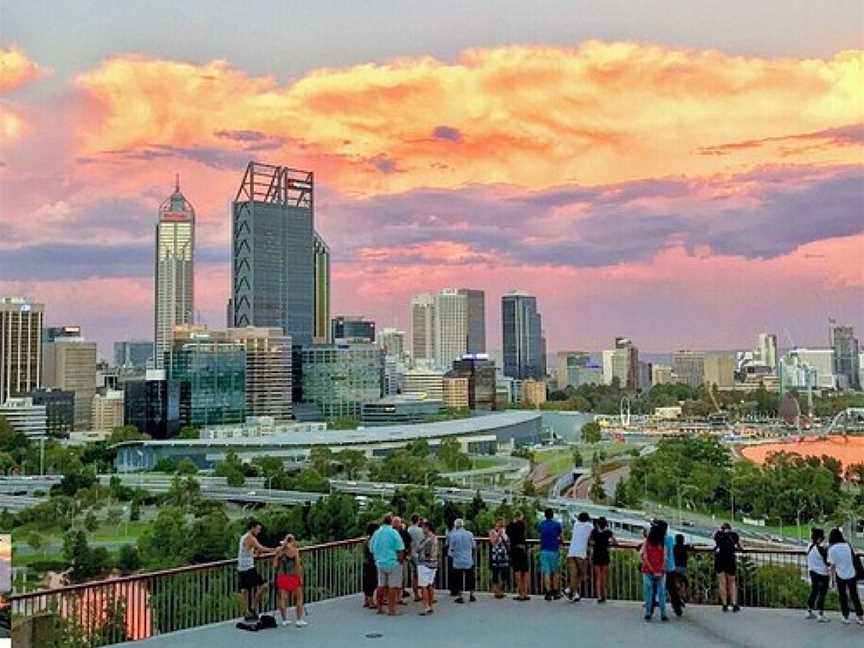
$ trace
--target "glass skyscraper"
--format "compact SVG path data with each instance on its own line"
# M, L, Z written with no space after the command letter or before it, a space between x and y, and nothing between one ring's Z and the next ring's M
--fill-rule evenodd
M313 334L314 342L321 344L331 342L330 331L330 250L326 243L316 232L314 238L314 319Z
M502 319L503 365L504 375L515 379L542 378L545 363L542 358L543 350L542 327L541 316L537 309L536 297L524 292L514 290L502 297Z
M193 322L194 306L194 244L195 210L180 191L178 176L173 194L160 205L156 233L154 345L154 359L157 367L162 367L165 352L170 351L174 327Z
M293 344L303 346L312 344L315 319L315 245L313 191L313 172L251 162L248 166L239 190L232 205L232 291L233 327L280 327L292 340Z
M328 345L305 347L299 353L302 370L302 401L316 406L324 418L359 417L364 403L375 401L382 397L384 376L383 352L378 346L370 344L357 344L341 346Z

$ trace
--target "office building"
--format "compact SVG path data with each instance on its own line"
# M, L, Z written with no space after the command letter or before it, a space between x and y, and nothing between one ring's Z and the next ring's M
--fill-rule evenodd
M447 370L453 361L462 357L467 351L468 327L468 300L466 295L461 293L456 289L445 289L434 295L434 309L435 365L438 369Z
M652 384L652 363L640 361L638 361L638 389L646 391L651 389Z
M502 320L503 366L504 375L517 379L532 378L542 378L544 363L542 357L543 352L541 316L537 310L536 297L523 292L514 290L502 297Z
M331 255L329 247L318 233L314 231L313 242L313 280L314 284L313 305L314 312L313 317L313 343L318 344L327 344L333 341L330 335L331 271Z
M639 369L638 348L633 344L631 339L626 337L615 337L615 348L610 350L604 350L602 355L604 384L611 384L616 379L619 386L623 389L634 390L639 388Z
M375 322L360 316L337 316L331 320L331 339L336 343L372 343L376 341L375 332Z
M811 375L813 388L836 390L839 383L834 373L834 348L804 348L796 347L787 352L784 362L786 370L790 367L811 369L811 373L806 375Z
M473 410L497 410L496 397L497 374L495 364L484 354L467 354L460 359L454 361L451 375L468 379L468 388L469 408Z
M574 380L572 386L577 388L583 385L600 385L604 384L603 372L601 366L594 364L590 364L583 367L576 368L575 372L570 372Z
M178 175L174 192L160 205L155 232L156 258L155 266L154 363L156 367L162 367L165 353L171 349L173 331L176 326L193 323L194 313L194 259L195 237L195 210L180 190Z
M124 394L124 425L136 427L138 431L155 439L165 439L177 436L180 428L180 408L181 392L180 383L175 380L167 380L165 370L149 370L143 379L128 381L123 384Z
M736 362L732 353L709 353L704 356L704 383L709 386L716 385L719 389L729 388L734 385L735 371Z
M289 421L293 418L292 395L292 343L290 338L283 335L280 328L247 327L245 328L230 328L225 332L227 340L239 343L243 346L246 356L246 417L269 417L280 423Z
M412 356L416 364L429 366L435 362L435 303L434 296L429 293L424 293L414 297L411 302L412 312Z
M45 437L47 433L47 414L45 405L34 405L32 398L15 397L6 399L4 403L0 404L0 418L5 419L12 429L31 438Z
M384 358L384 392L385 396L395 395L401 392L401 382L402 376L408 369L407 365L396 357L385 353Z
M776 371L778 362L778 347L776 334L760 333L757 339L757 346L754 351L753 358L755 362L766 366L773 371Z
M232 301L234 312L233 325L240 328L249 326L281 328L296 346L307 346L313 343L315 323L315 275L314 186L313 173L279 166L250 162L232 205Z
M427 422L432 418L441 414L445 409L443 401L430 399L420 396L410 396L403 395L386 397L372 402L363 403L361 411L361 420L366 425L386 425L415 424Z
M60 438L67 438L74 428L74 392L58 389L48 389L42 388L21 394L21 397L31 399L34 406L46 406L46 429L49 436Z
M681 350L673 353L673 370L677 378L677 382L687 385L695 389L701 386L705 381L705 353L686 350Z
M467 347L466 352L470 354L481 354L486 352L485 317L485 292L482 290L461 288L457 291L466 297L467 303Z
M150 362L154 360L154 342L138 340L130 340L128 341L120 341L114 343L114 367L129 368L145 369Z
M830 328L831 338L830 343L833 353L833 373L841 382L841 388L857 388L861 386L859 382L859 340L855 337L853 326L835 326Z
M200 327L179 327L175 330L173 349L167 357L167 379L180 383L180 425L201 427L211 425L239 423L245 419L246 403L246 352L242 343L225 339L224 333L210 333Z
M124 392L120 390L107 389L102 392L95 395L92 402L92 416L91 429L95 431L110 431L116 428L124 426Z
M407 354L406 339L406 332L392 328L385 328L377 332L377 342L387 356L390 356L401 360L406 358Z
M521 392L522 402L532 407L539 408L547 399L547 387L544 380L527 379L522 381L521 388Z
M435 400L443 400L443 384L444 372L434 369L423 367L418 367L407 371L402 375L401 386L401 390L403 394L424 394L429 398Z
M468 409L470 404L469 397L469 381L468 377L449 375L445 375L442 382L443 392L443 400L445 408L449 410L455 410Z
M578 370L589 365L591 358L589 353L577 351L562 351L557 353L557 375L558 389L562 390L569 386L578 386Z
M298 353L302 369L302 402L316 407L321 416L327 419L345 417L358 418L361 414L363 404L379 400L383 396L384 356L379 347L369 344L339 345L303 347Z
M59 339L72 338L79 338L83 337L82 330L79 325L67 325L63 326L45 327L43 334L43 343L48 343L53 342Z
M97 355L97 344L80 337L80 327L78 331L79 337L63 336L53 338L53 342L48 342L43 345L43 384L48 387L74 392L74 430L79 431L91 429L92 400L96 393Z
M42 386L42 356L43 352L42 333L44 306L21 299L22 298L0 298L0 403L15 395L32 391Z
M672 367L667 365L652 364L651 372L652 376L652 385L674 384L676 382Z

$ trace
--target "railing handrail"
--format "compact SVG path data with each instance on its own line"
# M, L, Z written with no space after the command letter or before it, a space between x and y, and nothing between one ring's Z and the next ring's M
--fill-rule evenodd
M49 589L45 589L22 593L12 594L7 597L10 603L44 596L81 591L89 588L128 583L148 579L155 579L187 573L210 570L237 564L237 558L183 566L174 568L145 572L112 578L90 581ZM301 554L310 551L353 546L364 541L364 537L299 547ZM271 559L276 552L268 552L255 557L256 562Z

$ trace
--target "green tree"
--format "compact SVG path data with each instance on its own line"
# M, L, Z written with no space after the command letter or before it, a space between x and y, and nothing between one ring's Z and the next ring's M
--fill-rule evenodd
M447 470L452 471L456 471L467 470L471 468L471 460L461 449L459 442L454 439L444 439L440 444L437 451L437 456Z
M214 470L214 475L225 478L228 485L235 488L242 487L245 483L245 474L242 462L234 450L229 450L226 454L225 459L217 464Z
M26 541L28 545L33 551L34 553L38 553L45 545L45 541L43 537L36 532L32 530L26 537Z
M578 448L574 447L572 451L572 458L574 467L581 467L583 464L583 458Z
M115 445L120 443L132 441L147 440L151 438L149 435L139 432L135 426L123 426L113 429L107 441L108 445Z
M179 431L178 438L185 439L195 439L199 438L199 431L197 427L188 425L182 427Z
M187 458L183 458L176 464L175 473L179 475L197 475L199 471L198 466L191 460Z
M191 533L184 510L173 506L161 507L155 518L144 530L138 540L138 548L143 566L149 569L155 569L168 568L191 563L195 547L190 543Z
M95 514L90 510L86 515L83 523L86 530L92 532L96 531L99 527L99 521Z
M522 486L522 494L527 497L534 497L538 495L537 490L534 482L529 479L524 479Z
M352 480L357 478L368 462L366 456L362 451L349 449L340 451L336 454L335 459L341 466L348 479Z
M141 558L136 546L129 544L123 544L118 551L117 566L122 572L127 573L135 572L141 568Z
M71 530L64 536L63 545L63 556L70 566L70 579L74 582L80 582L94 578L106 568L108 561L107 553L103 548L93 549L88 544L85 532L81 530Z
M596 452L595 452L592 459L591 472L591 477L592 483L589 492L589 496L594 503L604 503L606 499L606 495L604 487L603 477L602 464Z
M595 421L590 421L582 426L581 431L582 440L590 444L598 443L602 437L602 430L599 424Z

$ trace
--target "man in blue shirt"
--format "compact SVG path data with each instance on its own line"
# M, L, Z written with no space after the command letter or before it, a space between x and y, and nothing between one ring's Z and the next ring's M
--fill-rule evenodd
M540 541L540 551L539 558L541 574L543 579L545 594L545 600L560 600L559 582L560 578L560 548L563 529L561 524L554 519L554 513L551 508L547 508L544 513L545 519L538 526Z
M377 570L378 580L377 601L379 614L383 614L383 605L385 596L388 602L388 613L392 616L396 615L396 606L398 598L402 590L402 562L404 558L405 545L399 533L392 526L393 516L389 514L384 517L382 524L375 532L369 542L369 548L373 555Z
M475 586L475 574L474 570L475 560L475 544L474 535L464 527L464 521L458 518L454 522L454 526L448 537L448 554L452 559L453 568L455 579L457 596L455 603L463 604L462 592L467 591L471 602L477 601L474 594Z

